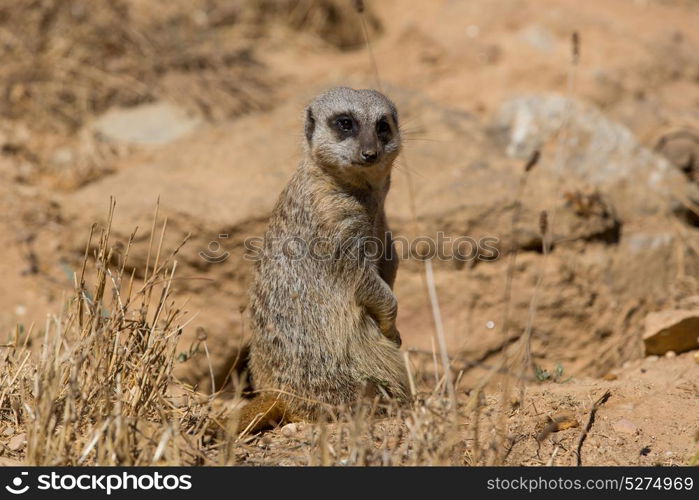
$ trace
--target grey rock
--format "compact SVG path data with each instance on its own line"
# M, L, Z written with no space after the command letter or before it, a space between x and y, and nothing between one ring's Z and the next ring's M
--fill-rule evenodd
M622 215L676 212L683 199L699 199L697 188L687 181L686 177L667 160L641 145L629 129L607 118L595 107L558 95L530 95L507 101L500 107L495 126L499 138L504 141L506 154L513 158L525 159L535 150L546 149L548 160L542 162L541 168L558 178L566 181L573 180L593 185L603 193L612 195L611 199Z
M555 43L555 38L548 29L543 26L536 24L528 26L519 32L518 38L530 46L543 52L550 52L554 49Z
M92 128L103 138L110 142L140 145L155 145L166 144L192 132L201 125L202 120L188 114L183 110L166 102L156 102L129 108L117 108L110 110L98 118Z

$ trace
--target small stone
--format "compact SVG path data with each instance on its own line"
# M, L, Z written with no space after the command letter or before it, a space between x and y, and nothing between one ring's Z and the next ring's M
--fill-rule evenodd
M671 359L676 357L676 352L672 350L670 350L665 353L665 357Z
M610 373L605 374L602 378L607 381L613 381L618 379L618 375L615 374L610 372Z
M14 435L15 432L13 428L12 427L8 427L3 431L3 435L7 437Z
M17 168L17 181L25 182L32 178L37 172L37 167L31 163L25 162L21 162Z
M475 25L469 25L466 29L466 33L469 38L475 38L480 34L480 30L479 26Z
M693 356L695 363L699 364L699 351L695 351L697 352L694 352Z
M659 356L655 355L651 355L646 357L646 360L650 362L654 362L658 360L659 358Z
M621 433L632 435L636 434L638 430L637 426L632 422L626 419L622 418L614 423L613 426L614 430Z
M11 438L8 443L8 448L12 451L17 451L24 447L26 443L26 433L20 433Z
M676 131L666 134L658 140L656 150L665 157L679 169L686 172L690 178L696 176L698 166L696 160L699 154L699 135L689 130L684 130L678 133Z
M551 52L555 45L555 37L544 27L540 25L530 25L519 33L519 39L532 47L542 52Z
M52 159L55 164L61 166L65 166L70 164L74 162L75 156L73 152L68 148L59 148L54 154Z
M282 435L286 437L291 437L296 434L297 430L297 425L294 423L291 423L284 425L281 430Z

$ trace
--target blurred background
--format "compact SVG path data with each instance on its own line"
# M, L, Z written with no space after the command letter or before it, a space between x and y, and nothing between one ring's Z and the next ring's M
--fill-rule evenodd
M227 372L232 350L247 334L246 305L251 263L243 258L245 237L262 236L273 202L301 158L303 106L317 93L334 85L380 88L398 104L405 146L395 171L387 209L394 233L408 237L444 235L497 238L500 257L494 261L434 261L435 281L450 354L468 363L460 378L466 388L530 329L535 373L542 380L570 377L612 378L647 357L697 349L698 287L699 235L699 2L688 0L502 0L366 1L361 16L351 0L189 0L163 1L13 0L0 3L0 328L10 336L18 324L40 330L47 313L59 312L80 265L91 223L105 221L111 195L117 202L113 236L122 249L135 227L139 227L129 259L137 278L145 262L156 203L159 198L159 225L167 218L166 248L174 248L188 232L193 236L179 253L177 292L195 317L184 332L183 347L204 330L218 376ZM407 260L401 263L396 286L403 345L431 361L435 331L421 261ZM197 357L177 367L179 376L207 388L209 368ZM524 165L537 149L541 154L537 165L526 173ZM541 228L541 211L548 213L548 227Z

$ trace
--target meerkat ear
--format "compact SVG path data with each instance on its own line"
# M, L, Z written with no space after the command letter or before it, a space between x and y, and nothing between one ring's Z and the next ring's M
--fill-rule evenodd
M315 119L312 112L310 105L306 110L306 114L305 125L304 129L306 138L310 145L314 131L315 127Z

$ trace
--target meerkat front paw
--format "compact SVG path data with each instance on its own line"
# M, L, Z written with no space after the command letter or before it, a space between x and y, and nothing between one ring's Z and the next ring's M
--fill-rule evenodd
M399 348L402 344L402 340L399 332L394 323L390 327L385 330L382 330L383 335L387 338L395 343Z

